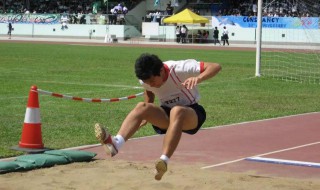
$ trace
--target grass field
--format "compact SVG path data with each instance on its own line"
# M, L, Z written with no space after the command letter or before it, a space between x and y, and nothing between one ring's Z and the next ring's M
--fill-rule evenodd
M318 84L304 84L280 81L266 78L255 78L255 52L249 51L233 51L201 50L162 48L143 48L88 46L15 43L1 43L0 48L1 55L0 66L0 81L2 85L0 91L0 158L8 157L23 154L20 152L11 150L10 147L17 145L20 140L29 91L32 85L36 85L41 89L67 95L90 98L115 98L143 92L134 74L134 61L142 53L147 52L156 54L163 60L175 60L193 58L199 60L221 63L222 71L214 78L201 84L199 88L202 96L201 103L206 109L208 117L204 127L210 127L222 125L302 113L320 111L320 103L319 99L320 89ZM57 149L97 143L93 131L93 126L97 121L109 127L112 133L116 133L126 115L135 105L138 101L142 101L141 96L135 99L113 103L90 103L67 100L39 94L43 141L46 147ZM135 137L151 135L155 134L149 125L136 133Z

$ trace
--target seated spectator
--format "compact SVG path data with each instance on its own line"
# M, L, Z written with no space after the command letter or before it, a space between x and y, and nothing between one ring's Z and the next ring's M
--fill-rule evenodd
M196 35L196 43L201 43L202 41L202 34L201 30L198 30L197 34Z
M207 40L209 35L209 31L203 30L202 35L202 43L207 43Z

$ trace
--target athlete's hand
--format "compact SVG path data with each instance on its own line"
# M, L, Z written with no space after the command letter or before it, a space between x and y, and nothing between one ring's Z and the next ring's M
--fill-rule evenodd
M189 89L191 89L197 85L198 83L199 78L197 77L191 77L187 79L181 84L186 88Z

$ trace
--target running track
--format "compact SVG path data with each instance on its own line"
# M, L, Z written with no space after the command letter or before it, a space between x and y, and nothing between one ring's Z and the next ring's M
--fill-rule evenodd
M320 178L320 146L320 112L319 112L258 121L230 125L200 130L196 135L192 136L184 134L176 151L172 157L170 163L180 162L186 164L192 164L197 163L201 169L210 169L220 171L247 173L253 175L271 177L283 177L316 179ZM117 156L110 158L106 155L101 146L81 149L88 151L97 153L97 159L117 159L129 161L152 162L160 157L163 136L151 136L151 137L132 139L126 143ZM287 163L275 163L250 161L245 158L258 156L264 159L279 159L290 160L289 164ZM291 165L295 161L316 163L316 166L302 166L297 164Z

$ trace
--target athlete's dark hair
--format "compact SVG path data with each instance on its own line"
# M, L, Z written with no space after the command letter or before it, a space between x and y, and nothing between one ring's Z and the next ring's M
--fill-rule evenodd
M160 72L162 67L163 67L163 63L158 57L158 56L151 54L145 53L141 55L140 55L139 59L138 57L135 63L135 69L136 77L142 80L146 80L153 76L160 76Z

